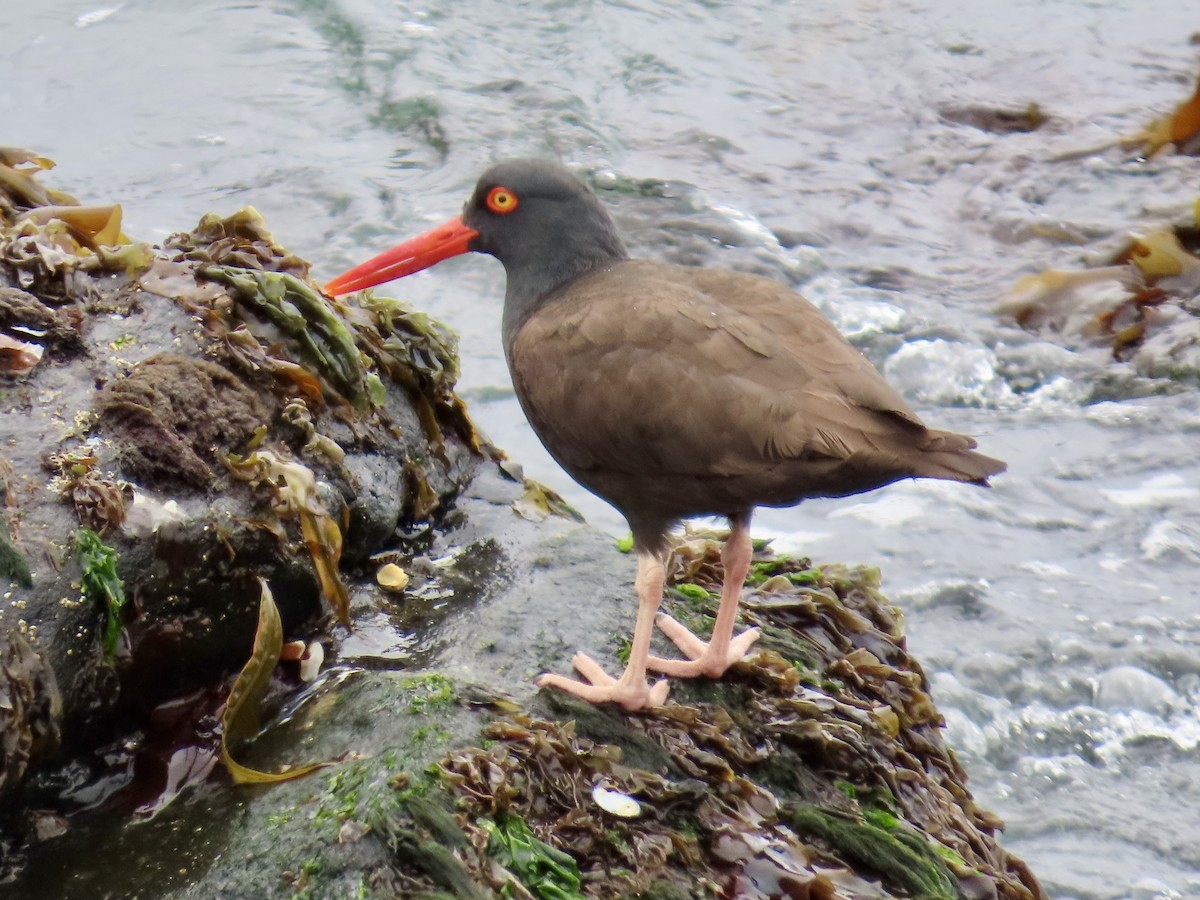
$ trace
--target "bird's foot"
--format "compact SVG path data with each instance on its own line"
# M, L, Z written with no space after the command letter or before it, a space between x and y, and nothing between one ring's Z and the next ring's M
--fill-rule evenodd
M658 628L689 658L685 660L664 659L652 656L647 660L647 667L669 676L685 678L703 675L712 678L720 678L728 668L743 658L753 643L758 640L761 631L757 628L749 629L728 641L723 647L704 641L682 624L667 614L660 614L657 619Z
M669 691L669 683L664 679L652 685L648 683L644 672L631 672L628 668L619 679L613 678L592 658L583 653L577 653L572 661L575 668L585 680L579 681L555 674L547 673L541 675L534 681L538 687L553 687L594 703L613 702L631 711L664 705Z

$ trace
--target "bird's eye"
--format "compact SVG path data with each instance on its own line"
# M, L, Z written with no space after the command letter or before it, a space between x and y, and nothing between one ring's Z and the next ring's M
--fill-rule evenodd
M501 186L495 186L489 191L486 197L486 205L489 210L497 214L504 215L512 212L517 208L518 202L516 195L508 189Z

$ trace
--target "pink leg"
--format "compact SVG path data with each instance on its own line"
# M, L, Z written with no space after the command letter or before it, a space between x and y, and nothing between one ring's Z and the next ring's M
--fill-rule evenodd
M585 680L579 681L555 674L542 674L535 680L538 687L554 687L594 703L615 702L630 711L662 705L667 697L670 684L664 679L651 686L645 678L655 615L660 605L665 577L664 561L651 553L638 550L635 589L639 604L629 661L619 680L607 674L595 660L583 653L576 653L572 663Z
M759 629L749 629L733 639L732 634L741 591L750 568L752 548L748 517L731 519L731 531L722 551L724 579L720 604L710 640L705 642L668 614L658 616L659 629L687 656L689 660L673 660L651 657L647 661L648 668L674 677L692 677L703 675L717 679L732 665L741 659L760 635Z

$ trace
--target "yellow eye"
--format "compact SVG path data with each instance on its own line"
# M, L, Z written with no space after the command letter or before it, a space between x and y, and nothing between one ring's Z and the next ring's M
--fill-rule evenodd
M518 202L516 195L508 189L501 186L496 186L489 191L485 201L488 209L496 214L504 215L512 212L517 208Z

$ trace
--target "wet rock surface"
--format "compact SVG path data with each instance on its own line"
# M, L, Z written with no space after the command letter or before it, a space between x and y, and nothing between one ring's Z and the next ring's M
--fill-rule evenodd
M900 612L877 591L878 573L758 552L743 619L764 629L761 648L721 681L676 682L668 706L634 716L533 689L532 676L547 669L565 671L574 650L584 648L615 669L632 614L631 560L583 524L555 515L536 523L515 513L524 488L486 468L473 481L424 555L405 562L416 574L410 594L398 596L361 586L353 594L354 635L334 642L336 659L319 681L298 695L276 698L282 709L245 756L268 771L320 759L343 758L336 767L275 788L233 787L215 776L145 822L116 824L102 815L80 816L73 832L34 851L26 877L66 895L82 888L113 896L686 897L1042 897L1034 877L996 841L1001 822L973 803L962 771L941 736L940 720L919 665L905 653ZM672 564L671 613L703 629L717 605L709 589L721 577L714 535L698 533L681 538ZM636 800L637 814L627 819L606 809L605 791ZM385 633L413 640L401 658L375 652ZM72 853L108 859L105 871L71 866Z
M258 394L222 365L169 352L144 359L126 376L105 385L92 405L122 461L123 470L136 482L207 489L214 487L218 474L213 470L212 448L242 447L269 415L269 409Z
M334 307L298 278L307 267L274 244L253 209L224 219L214 216L159 248L132 243L119 232L119 210L99 216L108 234L91 232L88 207L36 205L41 201L70 199L43 192L26 155L7 153L0 216L0 331L16 348L5 347L0 408L4 599L0 606L0 655L3 659L5 734L0 793L10 794L41 767L97 746L143 721L146 711L164 699L203 687L245 660L253 635L260 575L276 583L285 620L294 627L324 616L322 597L337 590L337 559L361 560L393 541L397 527L419 528L467 479L480 457L444 364L425 373L410 357L403 382L389 375L393 352L408 345L392 323L408 311L393 301L387 321L368 310ZM310 474L315 487L305 496L283 483L286 467ZM90 580L88 569L104 562L113 570ZM441 392L417 395L416 386L437 382ZM85 529L95 538L91 557L82 551ZM255 460L275 460L274 468L252 471ZM453 351L443 336L436 352Z

